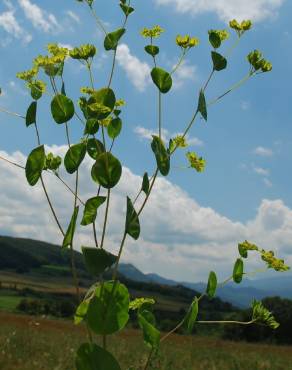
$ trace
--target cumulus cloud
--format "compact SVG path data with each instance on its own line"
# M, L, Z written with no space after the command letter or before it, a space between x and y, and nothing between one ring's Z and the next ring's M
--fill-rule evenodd
M8 34L14 38L21 40L24 44L28 44L32 40L32 36L24 29L21 26L17 20L14 13L13 9L4 12L0 14L0 27L2 27ZM3 46L9 44L9 40L6 40L5 45L2 43Z
M45 32L49 33L50 32L55 32L55 31L60 29L60 27L55 16L51 13L47 12L37 5L33 3L29 0L18 0L18 2L24 13L26 17L32 24L36 29L40 29Z
M272 157L274 154L273 150L271 150L271 149L260 146L256 147L253 151L253 153L259 156L264 157Z
M137 57L131 54L129 47L125 44L119 44L117 51L117 61L121 68L123 68L127 76L131 82L139 91L143 92L146 88L150 81L150 73L151 69L149 65L145 62L140 61Z
M270 171L267 169L260 167L253 167L253 170L256 174L264 176L268 176L270 175Z
M156 130L148 129L144 127L140 126L135 126L134 131L140 139L152 140L152 135L158 135L158 133ZM202 141L196 137L192 137L188 135L186 135L186 139L188 144L191 146L202 146L204 145L203 141ZM172 138L178 135L182 135L184 133L171 133L166 129L162 129L162 139L166 142L167 142Z
M197 281L206 278L210 269L215 269L222 278L230 274L234 260L237 255L237 243L245 239L255 242L264 248L274 250L282 257L287 259L287 263L292 263L292 211L280 200L263 200L258 209L255 218L246 223L236 222L220 214L210 207L203 207L178 186L163 178L159 178L147 206L141 216L141 238L136 242L128 238L123 261L133 263L145 272L155 272L170 278L181 280ZM40 239L60 244L63 239L54 223L40 186L30 187L26 184L24 171L0 160L0 216L1 234L5 234ZM143 179L124 166L122 179L113 193L109 215L110 219L105 248L117 253L124 225L127 195L134 199ZM44 179L62 225L66 228L73 209L73 197L53 175L45 174ZM89 171L93 162L87 156L80 169L80 198L85 200L96 194L96 186L90 179ZM92 245L92 228L79 226L76 235L75 245L78 249L82 245ZM0 152L0 155L18 163L25 164L25 158L21 152L12 153ZM248 264L246 269L251 270L263 265L258 258ZM50 150L63 156L67 147L55 147L45 149ZM104 206L98 216L97 229L100 236ZM61 173L67 182L73 187L75 182ZM136 205L138 207L142 200L141 198Z
M177 12L189 14L195 16L205 13L215 13L222 20L226 22L234 18L240 20L247 19L251 19L255 21L262 21L267 18L271 18L275 16L285 0L231 0L233 1L227 0L154 0L159 5L164 5L173 7Z

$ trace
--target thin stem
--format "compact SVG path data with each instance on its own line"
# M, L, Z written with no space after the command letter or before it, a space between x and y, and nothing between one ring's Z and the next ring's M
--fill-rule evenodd
M105 215L103 228L102 237L100 245L100 248L103 249L104 240L105 236L107 223L109 210L110 196L111 192L109 188L107 194L107 199Z
M201 324L229 324L246 325L250 325L256 322L256 320L252 320L247 322L235 321L196 321L196 323Z
M103 342L103 349L105 349L106 351L107 347L106 335L105 334L102 336Z
M58 178L71 193L75 196L75 194L74 190L72 190L66 182L60 177L58 173L54 172L49 172L48 170L48 173L53 174ZM77 198L82 205L85 206L85 203L81 200L77 193Z
M147 361L145 365L144 370L147 370L150 364L151 359L154 352L154 351L153 347L149 353L149 355Z
M149 191L145 198L143 203L138 212L138 216L140 215L144 208L148 200L154 185L156 179L158 174L158 168L157 168L154 174L152 182L150 186Z
M123 250L124 245L126 240L127 234L125 231L121 242L117 259L114 269L112 277L113 280L115 280L117 279L118 269L119 264Z
M92 14L94 17L98 25L104 34L106 35L108 34L105 28L105 27L97 15L94 9L88 4L91 12L92 12Z
M160 339L160 343L166 340L169 336L175 332L183 325L184 321L184 318L176 327L166 334Z
M202 90L203 90L204 93L207 88L213 76L213 75L215 72L214 67L208 78Z
M116 62L117 48L117 46L114 51L113 61L111 70L108 84L108 88L109 88L112 82L113 77L114 73L115 66Z
M22 169L25 169L25 167L20 165L5 158L1 156L0 155L0 159L6 162Z
M181 65L183 62L185 56L187 52L186 48L185 50L184 48L181 56L178 62L173 69L170 74L173 75Z
M65 122L66 133L67 141L69 148L71 147L70 139L69 134L69 130L67 122Z
M159 117L158 118L159 134L159 138L161 141L162 131L162 126L161 128L162 124L162 95L159 89L159 97L158 102L159 100L158 115Z
M91 68L91 64L87 62L86 66L87 66L89 73L91 86L94 91L94 81L92 72Z
M14 116L24 119L25 119L27 118L17 113L13 112L10 111L5 109L5 108L0 107L0 112L1 112Z

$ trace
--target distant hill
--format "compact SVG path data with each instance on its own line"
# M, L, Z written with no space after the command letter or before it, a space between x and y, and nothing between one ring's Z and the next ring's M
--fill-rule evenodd
M63 274L71 275L69 267L70 261L70 256L68 250L62 250L59 246L39 241L29 239L0 236L0 270L11 269L21 273L28 273L32 270L40 269L45 270L44 266L56 265L63 268ZM279 274L279 277L254 280L244 280L241 285L230 284L217 290L217 296L223 300L231 303L235 306L243 308L248 307L253 299L262 299L269 296L279 296L283 298L292 298L292 275L288 273ZM203 292L207 286L203 283L178 282L170 279L164 278L156 274L145 274L131 264L121 264L119 270L120 276L132 281L174 287L178 285L183 286L197 292ZM76 265L84 278L90 278L85 268L82 255L78 252L75 252Z

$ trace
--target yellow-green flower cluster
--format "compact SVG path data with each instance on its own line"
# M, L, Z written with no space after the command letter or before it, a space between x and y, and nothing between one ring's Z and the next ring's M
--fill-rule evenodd
M221 42L222 42L228 39L230 35L228 31L225 29L221 29L223 30L210 30L208 31L209 35L213 33L217 35L220 38Z
M190 152L186 153L187 158L189 162L191 168L193 168L198 172L203 172L205 168L206 164L206 159L205 161L202 157L198 157L198 155L194 152Z
M273 251L268 251L262 250L261 252L261 256L262 260L266 262L268 267L273 269L276 271L285 272L283 271L287 271L291 268L289 266L285 265L284 260L283 260L276 258Z
M80 91L82 94L92 95L95 91L95 90L89 87L82 87L81 86Z
M116 101L115 106L116 108L120 107L125 106L126 103L125 100L121 99L117 100Z
M133 310L137 310L141 308L142 306L147 305L151 305L155 304L155 300L152 298L136 298L135 300L131 301L129 305L129 309Z
M50 43L49 45L48 43L47 49L50 54L54 56L64 56L65 59L69 54L69 52L68 48L62 47L55 43Z
M107 118L100 120L99 119L99 124L104 127L108 127L112 120L112 117L107 117Z
M145 28L140 32L143 37L148 38L157 38L165 31L158 25L157 25L150 29L146 28Z
M247 59L248 61L255 71L261 70L263 72L268 72L272 70L272 64L264 58L263 57L262 53L258 50L254 50L254 51L249 53L247 57Z
M251 243L246 240L242 243L239 243L238 246L240 248L243 250L248 251L257 251L259 250L258 246L255 246L257 245Z
M62 160L60 156L54 156L53 153L49 153L46 157L45 165L44 170L48 170L48 169L53 171L57 171L60 166L62 162Z
M188 35L183 36L179 35L177 35L176 40L176 44L182 48L184 49L188 49L196 46L199 45L199 39L195 37L191 37Z
M41 93L44 93L46 90L46 83L44 81L40 80L33 80L35 81L31 81L28 83L28 87L31 89L34 89Z
M253 301L252 306L252 320L257 323L266 325L273 329L277 329L278 328L280 324L275 320L275 318L269 310L263 306L262 302L258 301Z
M237 33L240 38L244 33L252 28L252 24L251 20L243 20L240 24L237 20L233 19L235 20L231 20L229 23L230 28L234 29Z
M188 146L188 144L185 137L181 135L177 135L177 136L173 138L173 142L176 147L184 148Z
M94 57L97 51L95 46L91 44L85 44L75 48L69 52L70 57L74 59L87 61L89 59Z
M37 75L39 70L36 66L31 69L26 71L20 72L16 74L16 77L25 81L29 82L33 80Z

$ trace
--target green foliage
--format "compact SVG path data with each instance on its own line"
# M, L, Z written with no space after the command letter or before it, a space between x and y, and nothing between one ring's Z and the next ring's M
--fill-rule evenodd
M212 55L213 67L215 71L220 71L226 69L227 65L227 61L225 57L224 57L220 54L212 50L211 57Z
M91 330L95 333L101 335L108 335L119 331L124 328L128 321L129 317L128 310L129 312L129 296L128 289L122 284L117 281L108 281L101 284L99 284L95 290L94 295L90 302L87 313L86 320Z
M238 284L241 283L243 276L243 274L244 264L242 259L237 259L234 265L233 274L233 281Z
M122 28L107 34L104 41L104 46L105 50L109 51L110 50L114 50L116 49L120 39L125 34L126 30L123 28Z
M26 117L26 125L27 127L31 125L31 124L35 124L36 122L37 104L37 102L35 101L31 103L27 110Z
M255 300L252 305L252 320L258 323L264 324L268 326L273 329L277 329L279 326L279 324L275 319L271 312L263 306L262 302L257 301Z
M41 176L43 170L45 166L45 161L46 159L44 147L43 145L40 146L32 150L27 159L25 170L26 178L29 184L29 185L33 186L36 185Z
M215 272L211 271L209 275L209 277L206 292L209 297L212 298L214 297L216 292L217 286L217 277Z
M139 238L140 234L140 224L139 220L138 215L133 206L131 199L127 196L127 210L126 219L125 232L130 235L133 239L137 240Z
M62 124L71 120L74 115L75 112L74 105L71 99L70 99L64 95L60 94L57 94L53 99L51 103L51 111L53 118L57 124Z
M172 86L172 78L170 74L161 68L156 67L152 69L151 74L152 79L154 84L156 85L160 92L164 94L170 91L170 90Z
M122 129L122 120L119 118L115 118L114 120L113 118L107 127L108 136L112 139L114 139L119 136L120 133Z
M108 88L103 88L101 89L93 92L88 101L87 102L87 112L90 117L99 120L106 119L113 110L115 106L116 100L115 95L112 89Z
M195 323L196 322L199 310L199 302L196 296L192 303L184 320L184 325L188 333L191 334L193 330Z
M66 170L69 174L72 174L77 171L85 156L86 152L86 144L83 142L70 146L70 147L67 152L64 159L64 163Z
M138 322L143 332L144 342L154 350L158 350L160 342L160 332L156 329L155 324L155 318L152 312L149 311L144 309L140 309L138 313Z
M152 135L153 139L151 145L152 151L154 152L157 164L157 166L160 172L163 176L167 176L169 172L170 168L170 157L168 152L165 147L163 142L158 136Z
M148 195L150 188L150 184L149 180L148 173L146 172L143 177L142 185L142 189L141 190L147 195Z
M79 210L79 206L76 206L74 209L69 225L63 240L62 246L63 248L67 248L69 246L73 247L72 246L73 240L76 227L76 224Z
M146 45L148 46L144 46L146 47L144 48L147 53L153 57L154 57L159 54L159 47L158 47L154 45Z
M98 120L94 119L95 118L91 118L86 121L86 125L84 131L84 135L88 134L90 135L94 135L98 132L99 128L99 124Z
M85 263L87 269L93 276L97 277L101 274L102 274L109 268L117 261L117 257L114 255L108 252L103 249L86 247L82 247L82 252L84 257Z
M96 345L97 344L84 343L78 349L75 362L77 370L121 370L121 369L116 359L109 352L102 348Z
M205 120L206 122L208 117L207 110L207 106L204 92L202 89L200 92L198 104L198 108L197 109L198 111L202 116Z
M84 208L83 219L82 217L81 225L85 226L90 224L94 222L96 220L97 214L97 209L106 201L106 197L102 196L96 196L98 197L94 197L87 200Z
M95 160L97 159L99 155L105 152L105 148L103 144L100 140L93 138L91 138L87 140L87 152L91 158L92 158Z
M110 152L106 152L99 155L96 160L95 164L93 165L91 174L94 181L98 182L102 186L105 188L110 189L116 186L119 181L121 177L122 172L122 168L121 164L117 158L113 156Z

